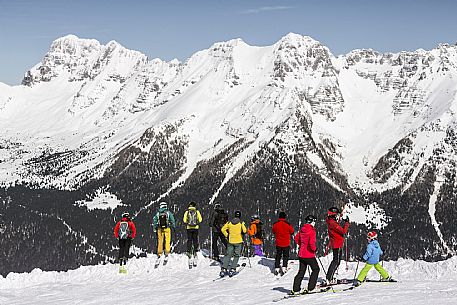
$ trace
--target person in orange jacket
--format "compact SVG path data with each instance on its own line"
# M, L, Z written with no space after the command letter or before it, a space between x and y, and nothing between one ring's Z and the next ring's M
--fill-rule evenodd
M260 220L258 215L253 215L251 218L251 224L248 230L248 233L251 237L251 243L253 247L254 253L254 255L263 257L264 256L262 248L263 240L263 232L262 223Z

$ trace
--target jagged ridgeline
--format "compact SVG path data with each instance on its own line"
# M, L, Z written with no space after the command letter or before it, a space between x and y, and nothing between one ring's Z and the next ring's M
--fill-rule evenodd
M270 47L250 46L239 39L218 43L191 56L186 62L151 60L139 52L126 49L114 41L102 46L98 41L69 36L57 39L41 62L27 72L21 86L0 85L0 269L1 275L41 268L47 270L64 270L82 265L113 261L117 254L113 228L121 213L127 211L133 214L138 231L133 254L141 257L156 250L156 240L152 230L152 219L161 201L166 201L176 217L178 227L173 233L173 252L185 251L186 233L181 219L189 202L195 201L204 218L200 233L201 248L209 249L209 216L215 203L221 203L231 214L238 209L247 223L252 214L259 214L264 224L266 255L274 255L274 242L270 227L282 209L297 231L307 214L317 215L318 254L324 253L327 243L325 216L329 206L344 207L352 221L347 244L350 258L362 254L367 230L377 229L385 251L384 259L406 258L440 260L456 253L456 155L457 145L455 108L457 87L457 46L443 44L432 50L381 54L372 50L356 50L336 58L323 44L307 36L289 34Z

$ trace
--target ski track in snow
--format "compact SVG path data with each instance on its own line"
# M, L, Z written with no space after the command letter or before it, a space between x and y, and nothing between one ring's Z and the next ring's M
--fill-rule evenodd
M118 266L112 264L93 266L86 266L66 272L44 272L38 269L23 274L11 273L5 278L0 277L0 304L30 304L142 304L272 304L273 300L285 295L291 288L299 264L295 261L291 264L291 270L283 277L278 279L270 272L273 265L273 259L251 258L252 269L248 265L239 275L219 281L213 282L218 276L220 266L212 266L210 260L199 254L199 266L190 270L187 266L187 259L186 255L172 254L168 264L154 269L155 255L145 258L130 260L128 264L129 273L125 275L118 274ZM434 263L402 259L383 263L385 268L399 283L367 283L351 291L334 293L330 292L281 301L278 304L386 304L417 304L457 304L457 287L447 284L457 280L457 256L448 260ZM340 278L353 278L357 263L349 262L349 270L345 272L344 261L340 267ZM367 277L374 279L378 279L378 275L373 269ZM329 256L321 259L326 269L330 261ZM302 288L307 284L308 272L302 284ZM247 262L247 258L241 258L240 263ZM320 278L325 275L320 271Z

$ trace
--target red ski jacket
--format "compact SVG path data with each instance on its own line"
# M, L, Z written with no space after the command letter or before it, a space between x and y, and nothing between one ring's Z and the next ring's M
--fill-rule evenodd
M119 238L119 231L120 223L126 221L128 222L130 233L130 238L134 239L136 235L136 228L133 222L130 220L126 218L122 218L116 225L114 229L114 234L116 238Z
M300 231L296 234L294 238L295 242L299 245L299 252L298 256L301 258L311 258L315 257L315 253L317 249L316 244L316 232L313 226L307 223L308 224L304 224Z
M348 232L349 226L349 222L345 222L344 226L342 228L339 224L335 219L331 217L327 217L326 221L328 226L328 231L330 242L330 247L333 249L338 249L343 247L344 239L344 235Z
M279 218L279 220L275 222L272 228L272 231L275 236L275 242L276 246L281 247L289 247L290 245L290 241L291 241L290 237L294 232L294 228L284 219L286 218Z

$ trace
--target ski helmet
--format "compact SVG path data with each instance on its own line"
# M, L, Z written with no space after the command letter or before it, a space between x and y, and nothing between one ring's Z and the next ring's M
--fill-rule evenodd
M241 216L241 211L237 210L236 212L235 210L235 216L236 218L240 218Z
M192 200L189 204L189 207L194 207L195 208L196 207L196 203L193 201Z
M251 220L253 220L260 219L259 215L255 214L253 216L252 214Z
M214 209L216 210L220 210L222 208L221 205L222 204L217 203L214 205Z
M286 216L286 213L283 211L282 210L279 214L279 218L284 218L285 220Z
M122 218L129 218L130 216L131 215L127 212L123 212L125 213L122 213Z
M340 213L340 210L336 207L332 207L328 209L328 215L329 217L333 217Z
M313 215L308 215L307 217L306 215L305 222L306 223L310 224L316 221L316 217Z
M159 207L162 208L167 208L167 203L163 201L161 202L160 203Z
M376 239L377 237L377 233L375 231L371 231L367 233L367 238L370 240Z

